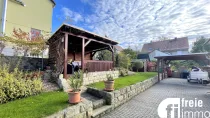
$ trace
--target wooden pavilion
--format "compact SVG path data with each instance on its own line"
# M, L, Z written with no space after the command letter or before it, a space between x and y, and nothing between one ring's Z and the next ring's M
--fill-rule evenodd
M78 63L83 71L86 70L89 72L102 71L107 71L114 68L114 45L117 45L118 43L106 37L103 37L85 30L66 24L63 24L51 37L48 41L49 47L49 63L51 67L55 67L57 73L62 73L64 74L64 78L67 78L67 66L69 62L70 59L74 62L78 62ZM93 60L93 56L95 55L97 51L101 51L103 50L110 50L112 53L112 61L105 61Z

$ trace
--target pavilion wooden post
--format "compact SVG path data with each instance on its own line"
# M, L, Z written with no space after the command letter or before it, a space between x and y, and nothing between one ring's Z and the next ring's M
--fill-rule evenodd
M162 58L161 62L162 74L162 81L164 78L164 60Z
M64 49L65 47L64 54L64 78L67 79L67 68L68 54L68 35L69 34L65 33L64 42Z
M110 50L112 53L112 63L113 61L112 65L112 69L114 69L114 46L109 45L110 49Z
M112 64L114 70L114 51L112 51L112 61L113 63Z
M159 68L160 62L159 58L157 61L157 65L158 77L158 83L160 80L160 71L159 73L160 69Z
M167 65L166 64L166 60L164 60L164 76L165 80L167 77L167 73L166 69Z
M161 64L162 72L162 81L164 78L164 60L162 58L162 66Z
M84 71L84 67L85 69L84 64L85 48L85 38L82 38L82 48L81 59L81 63L82 71Z
M166 77L165 72L165 61L163 59L163 79L167 78Z

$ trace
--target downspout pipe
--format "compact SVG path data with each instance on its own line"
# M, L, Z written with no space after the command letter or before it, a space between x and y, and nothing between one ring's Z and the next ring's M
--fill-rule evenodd
M6 16L7 12L6 14L7 10L8 0L4 0L3 10L2 19L2 30L1 35L4 35L5 31L6 21Z

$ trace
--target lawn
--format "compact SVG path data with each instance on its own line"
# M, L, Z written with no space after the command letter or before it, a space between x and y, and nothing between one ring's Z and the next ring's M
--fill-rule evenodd
M26 98L9 102L5 104L0 105L0 118L39 118L50 115L69 106L68 101L68 97L67 93L56 91L54 92L49 92L38 94L40 95L33 96Z
M137 73L133 74L135 75L131 75L124 77L122 77L115 79L114 87L116 91L117 90L126 86L132 85L136 83L140 82L155 76L156 75L158 74L155 72L139 72ZM104 82L96 82L98 83L94 83L89 85L88 86L96 88L101 90L104 89Z

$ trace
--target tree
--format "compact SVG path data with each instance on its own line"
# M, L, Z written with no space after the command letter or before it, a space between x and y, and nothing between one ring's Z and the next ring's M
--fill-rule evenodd
M136 59L137 57L137 52L133 50L129 47L129 48L123 50L123 53L126 55L130 57L130 59Z
M111 61L112 59L112 53L108 50L104 50L97 52L97 54L96 58L99 60L107 60Z
M139 71L139 69L143 68L143 62L141 61L137 61L132 64L133 68L132 66L133 70L137 70L138 73Z
M124 68L128 69L131 64L130 57L122 52L118 54L117 57L118 57L116 61L117 61L118 65L118 67Z
M206 52L210 52L210 44L207 43L206 45L205 42L206 42L210 39L208 39L204 37L200 37L198 38L197 39L195 43L194 41L194 46L192 48L191 52L193 53Z
M198 63L197 61L191 60L181 61L183 60L178 60L176 61L171 61L170 63L172 71L173 70L179 70L180 67L184 67L188 69L191 69L193 65L194 66L198 66L203 64Z

